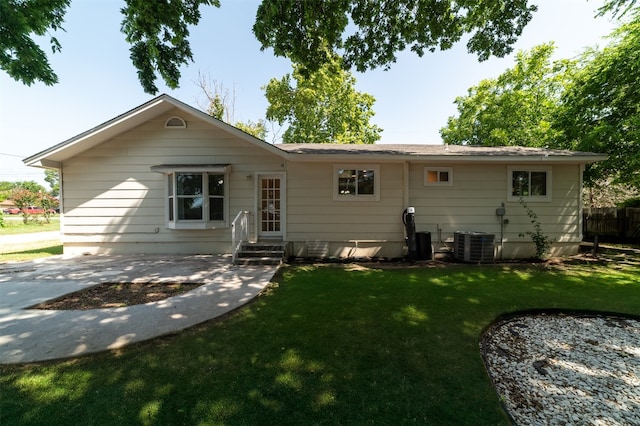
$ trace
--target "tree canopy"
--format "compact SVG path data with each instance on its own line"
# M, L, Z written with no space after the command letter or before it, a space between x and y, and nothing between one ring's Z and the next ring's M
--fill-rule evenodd
M640 73L640 8L624 12L629 19L612 33L610 44L603 49L589 49L577 61L559 60L551 62L552 44L543 45L517 55L515 67L507 70L497 78L483 81L477 86L470 88L467 96L457 98L458 116L449 118L447 126L440 130L444 141L453 144L544 146L593 152L606 154L608 158L589 167L585 176L588 184L600 180L640 188Z
M347 71L343 70L341 59L334 55L331 61L325 64L316 72L307 72L305 67L293 63L293 73L279 79L273 78L264 88L266 97L269 103L266 114L268 120L276 121L281 125L285 123L289 124L282 137L283 143L338 143L371 144L379 140L382 129L370 123L374 113L372 109L375 99L369 94L357 92L355 88L355 78Z
M614 176L617 182L630 184L640 189L640 83L640 8L635 10L630 21L619 27L613 34L611 43L603 49L587 51L583 57L581 68L564 94L560 111L555 126L564 136L563 144L570 148L608 154L608 160L596 164L590 170L592 176Z
M235 106L236 96L234 87L232 91L221 82L199 73L198 79L196 85L200 88L206 99L205 103L198 102L200 109L213 117L226 123L230 124L247 133L260 139L265 140L267 136L267 129L265 121L261 119L256 122L250 120L244 121L236 120L235 115Z
M470 88L466 96L458 97L455 101L458 111L458 117L449 117L446 126L440 130L444 142L451 144L465 144L487 146L551 146L557 144L560 130L551 127L566 85L570 79L575 66L573 61L565 60L551 61L555 47L552 42L535 47L527 52L521 51L517 53L514 67L508 69L496 78L483 80L476 86Z
M55 31L62 28L65 12L71 0L28 1L13 0L0 1L0 69L4 70L11 77L27 85L31 85L36 81L40 81L48 85L52 85L58 82L58 77L51 68L46 54L34 40L32 34L38 36L44 36L50 31ZM60 51L61 45L55 37L50 36L50 44L53 52Z
M124 17L121 27L127 42L131 44L130 57L137 71L140 82L145 92L153 94L157 93L158 89L155 83L158 73L170 88L178 87L180 76L179 66L194 60L188 39L189 35L189 25L197 25L201 17L200 10L201 5L219 6L219 0L181 0L165 1L125 0L126 6L120 10ZM51 67L47 55L34 40L34 36L44 36L51 31L64 30L62 26L66 11L70 4L70 0L2 0L0 4L0 69L4 70L9 76L28 85L40 81L47 85L52 85L58 82L58 77ZM62 47L56 38L52 36L50 42L53 52L59 52Z
M345 0L304 1L294 0L263 0L258 8L253 30L263 49L272 48L276 55L287 57L310 72L331 61L333 53L341 53L344 57L343 65L347 68L354 67L360 71L380 67L389 67L396 59L397 52L409 49L421 56L427 51L448 49L465 35L469 35L468 50L483 60L492 55L503 56L511 52L511 48L536 9L528 0L501 0L486 2L471 0L401 0L391 1ZM220 6L219 0L179 0L165 1L125 0L121 30L130 46L130 56L144 91L153 94L157 93L156 79L160 76L171 89L177 87L180 79L180 66L194 60L189 41L189 26L198 24L201 17L200 6ZM71 0L5 0L0 2L0 68L13 78L28 85L39 81L51 86L59 80L50 65L47 55L33 39L61 29ZM53 35L49 40L54 53L63 48ZM355 28L354 33L346 34L350 28Z
M359 71L381 67L389 67L396 59L397 53L408 48L420 56L429 51L449 49L465 35L470 35L467 44L469 52L477 54L480 60L485 60L493 55L501 57L511 52L513 45L538 8L525 0L503 0L480 2L473 0L397 0L391 1L345 0L307 1L291 0L263 0L258 9L253 30L263 49L273 48L275 55L287 57L311 71L318 70L324 64L331 61L331 55L338 52L342 55L346 69L354 67Z

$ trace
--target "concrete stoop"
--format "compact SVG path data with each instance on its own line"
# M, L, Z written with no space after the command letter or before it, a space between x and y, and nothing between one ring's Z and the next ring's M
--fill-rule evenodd
M282 263L285 253L285 246L283 242L258 242L254 243L243 243L236 257L235 264L238 265L279 265Z

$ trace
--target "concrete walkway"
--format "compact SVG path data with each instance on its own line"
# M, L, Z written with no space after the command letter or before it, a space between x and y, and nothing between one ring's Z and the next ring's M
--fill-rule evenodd
M105 350L120 348L129 344L176 332L224 314L250 301L268 284L277 270L277 266L232 266L230 256L197 255L192 256L128 255L124 256L91 256L73 257L55 256L28 262L0 264L0 363L23 363L78 356ZM188 293L151 303L126 307L80 311L34 310L27 307L85 288L106 282L168 282L204 283Z

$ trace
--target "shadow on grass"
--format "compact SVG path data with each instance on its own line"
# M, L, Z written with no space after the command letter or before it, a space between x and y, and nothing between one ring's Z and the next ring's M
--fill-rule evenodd
M591 265L567 266L563 268L453 265L443 268L390 269L302 266L282 268L269 292L230 316L198 326L184 332L119 351L58 362L1 367L0 424L155 424L509 424L482 364L478 343L483 330L499 315L522 310L555 308L591 309L640 314L640 268L627 266L619 270Z
M57 244L54 245L42 247L23 249L19 249L12 251L0 253L0 262L12 260L17 261L25 261L37 258L50 256L63 254L63 244Z

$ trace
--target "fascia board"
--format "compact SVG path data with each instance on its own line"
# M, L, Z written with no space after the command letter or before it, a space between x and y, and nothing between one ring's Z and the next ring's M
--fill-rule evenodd
M525 163L540 164L588 164L604 160L608 157L604 155L568 156L464 156L440 155L421 156L411 155L383 155L351 154L347 155L341 154L300 154L285 152L286 159L293 162L334 162L338 161L347 162L430 162L458 164L462 163L475 164L481 163L490 164Z

